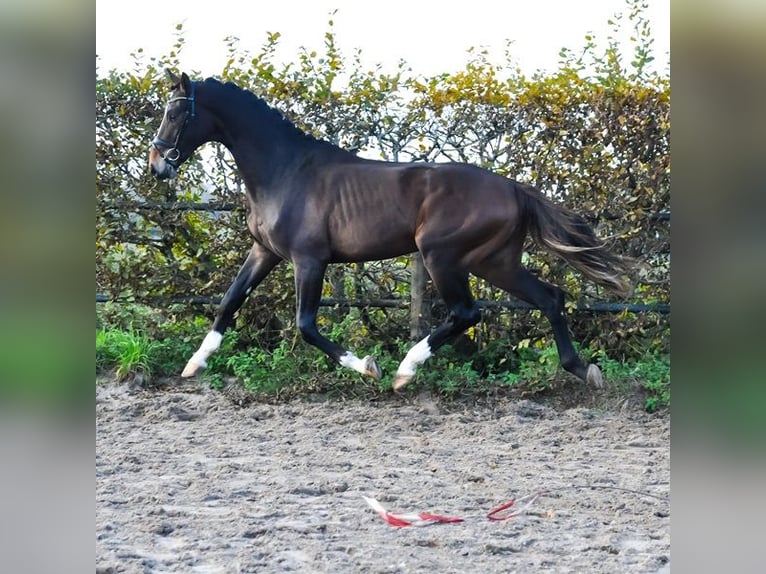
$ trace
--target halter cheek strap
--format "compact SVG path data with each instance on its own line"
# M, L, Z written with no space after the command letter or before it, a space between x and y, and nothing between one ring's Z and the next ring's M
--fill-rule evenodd
M177 147L181 136L190 118L196 117L196 106L195 83L191 81L190 86L190 94L187 96L181 96L171 99L167 102L166 107L172 103L177 101L186 100L188 103L183 123L177 134L174 142L162 139L157 134L151 143L151 146L158 151L163 159L172 165L177 162L180 156L180 152ZM167 149L164 153L157 147L159 146Z

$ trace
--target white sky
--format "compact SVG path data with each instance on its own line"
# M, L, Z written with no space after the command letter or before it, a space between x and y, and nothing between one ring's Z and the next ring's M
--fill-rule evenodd
M449 2L445 0L381 0L377 2L358 0L215 0L200 2L193 0L97 0L97 71L101 74L113 68L129 71L132 67L131 53L141 47L148 56L162 56L169 52L176 38L175 24L183 22L186 43L180 55L182 71L199 72L202 76L219 75L227 60L226 35L240 38L240 46L256 54L265 41L267 32L281 32L276 61L294 59L302 47L322 53L328 19L333 18L337 44L345 57L350 60L356 47L361 49L364 62L369 65L382 64L385 70L393 71L398 61L403 58L417 74L430 75L462 69L467 60L466 50L472 46L490 49L490 61L497 62L503 59L506 40L513 40L511 51L516 64L526 73L556 69L561 47L580 50L585 44L584 36L591 31L603 45L609 33L608 19L618 12L628 12L622 0L473 0L469 2ZM649 0L648 18L651 22L656 70L669 73L669 0ZM626 37L630 35L628 26L624 25Z

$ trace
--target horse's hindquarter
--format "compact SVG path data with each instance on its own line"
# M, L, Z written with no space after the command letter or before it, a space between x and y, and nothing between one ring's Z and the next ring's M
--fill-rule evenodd
M432 175L428 192L421 206L421 220L416 233L417 246L425 253L437 250L449 257L466 269L470 269L498 255L514 260L519 257L525 231L522 224L514 181L484 169L466 164L436 164Z

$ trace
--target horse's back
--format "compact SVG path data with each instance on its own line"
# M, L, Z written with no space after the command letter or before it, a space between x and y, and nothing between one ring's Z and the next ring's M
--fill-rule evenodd
M375 161L361 161L324 166L317 178L306 208L315 223L324 221L334 261L356 261L394 257L433 244L470 249L479 244L486 244L489 249L497 248L518 230L519 211L516 199L515 182L484 169L467 164L399 163Z

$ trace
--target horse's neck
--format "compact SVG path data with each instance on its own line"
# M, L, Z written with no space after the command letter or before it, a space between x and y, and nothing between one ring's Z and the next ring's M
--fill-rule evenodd
M280 180L293 174L308 161L308 156L321 154L325 161L331 158L345 158L354 157L351 153L329 143L316 140L302 132L261 101L253 100L251 95L244 93L236 96L243 98L242 102L233 102L223 98L214 112L219 121L219 128L222 133L221 142L229 149L243 177L251 189L266 189L278 185Z
M221 134L220 140L231 153L240 172L250 187L255 186L260 187L269 186L289 159L288 147L294 155L300 152L300 147L291 143L296 136L289 133L290 125L279 126L273 117L268 117L269 111L265 109L249 108L247 103L241 106L230 106L224 101L215 111Z

